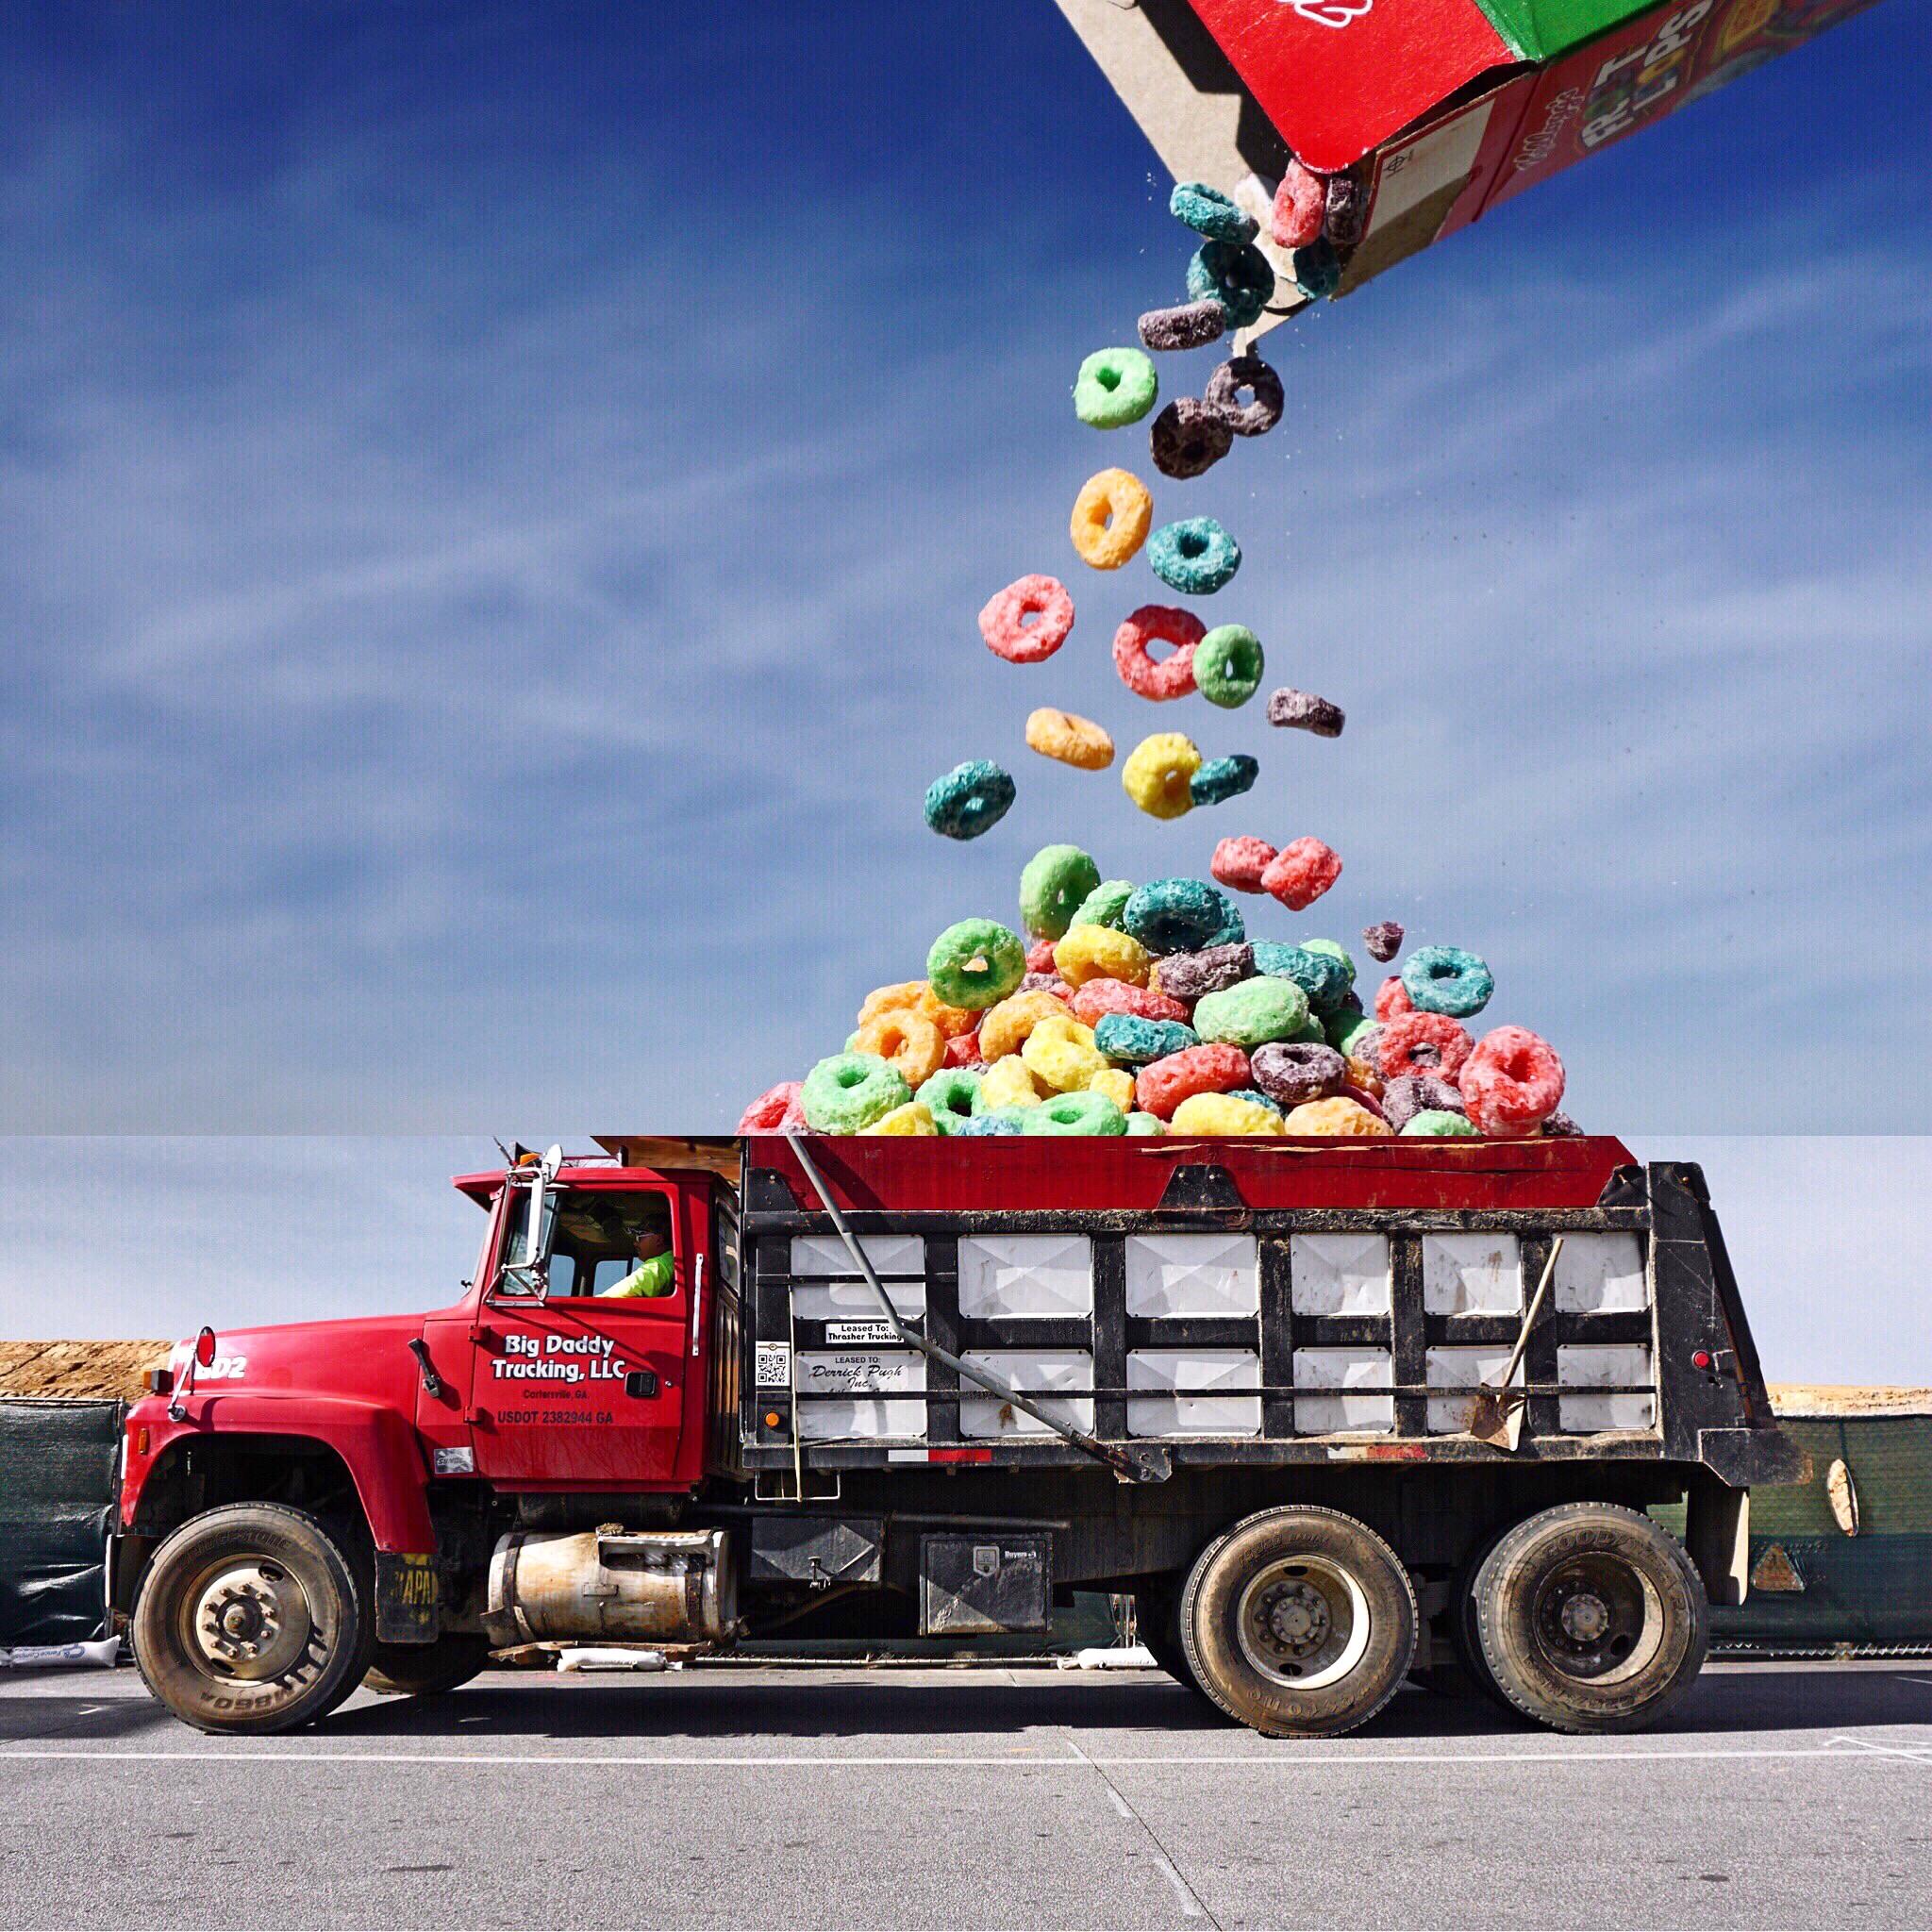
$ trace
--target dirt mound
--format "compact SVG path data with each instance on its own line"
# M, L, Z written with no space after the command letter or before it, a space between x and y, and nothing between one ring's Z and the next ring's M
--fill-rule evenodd
M165 1364L172 1343L153 1341L0 1341L0 1395L68 1398L117 1398L132 1400L145 1392L141 1379L145 1369Z
M1907 1387L1827 1385L1771 1384L1769 1390L1774 1408L1780 1416L1858 1416L1932 1414L1932 1390Z

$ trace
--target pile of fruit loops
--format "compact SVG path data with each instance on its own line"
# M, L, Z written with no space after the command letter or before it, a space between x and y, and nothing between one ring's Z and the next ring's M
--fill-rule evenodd
M1205 879L1103 880L1094 859L1071 843L1043 847L1021 874L1019 929L979 917L959 921L932 941L923 978L879 987L865 998L844 1049L753 1101L737 1131L924 1136L1122 1135L1523 1138L1579 1131L1558 1108L1566 1078L1557 1054L1533 1031L1507 1024L1474 1037L1465 1025L1491 998L1493 976L1478 956L1448 945L1416 948L1363 1008L1351 955L1336 941L1254 939L1231 892L1267 896L1300 913L1335 885L1343 861L1323 840L1304 834L1277 846L1245 833L1217 842ZM1216 518L1192 515L1155 527L1152 492L1129 471L1110 466L1091 477L1074 504L1069 535L1077 558L1097 572L1120 571L1142 556L1163 586L1191 599L1218 594L1237 578L1241 547ZM1186 271L1187 302L1140 318L1141 343L1158 354L1205 346L1258 321L1275 290L1252 218L1211 188L1179 185L1170 209L1202 239ZM1147 602L1117 626L1110 654L1120 681L1150 703L1199 695L1222 710L1239 710L1262 689L1265 657L1259 636L1239 622L1209 626L1186 608ZM1284 410L1280 378L1256 353L1237 349L1195 396L1172 398L1150 425L1150 458L1164 477L1183 481L1208 472L1241 439L1272 431ZM1246 794L1260 764L1243 751L1207 758L1184 732L1147 735L1122 764L1123 790L1140 810L1165 821ZM1272 239L1291 250L1303 294L1332 294L1351 209L1333 183L1292 162L1273 208ZM984 643L1006 663L1025 667L1051 661L1074 629L1074 599L1058 578L1035 572L997 592L978 615ZM1116 346L1088 356L1074 386L1075 416L1108 432L1143 421L1160 399L1158 372L1143 349ZM970 841L996 826L1018 794L1011 773L987 757L965 759L928 787L924 815L935 834ZM1081 714L1042 706L1025 723L1027 748L1081 772L1105 771L1116 756L1111 735ZM1283 686L1265 700L1268 724L1334 739L1345 726L1342 709L1315 693ZM1403 927L1384 921L1361 935L1370 958L1387 965L1402 951Z
M745 1110L737 1131L899 1135L1184 1135L1520 1138L1577 1132L1558 1108L1566 1076L1555 1050L1527 1028L1505 1024L1474 1037L1463 1024L1488 1006L1494 981L1484 960L1457 947L1422 946L1381 984L1368 1011L1356 991L1356 960L1334 940L1252 940L1242 911L1222 888L1204 879L1104 880L1092 857L1072 845L1048 845L1029 862L1020 879L1021 932L988 919L966 919L942 931L928 949L925 978L879 987L865 998L844 1050L763 1094ZM1370 956L1387 963L1401 949L1402 928L1383 922L1363 934Z

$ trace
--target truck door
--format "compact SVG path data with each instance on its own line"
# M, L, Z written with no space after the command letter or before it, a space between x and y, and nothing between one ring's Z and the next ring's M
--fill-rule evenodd
M680 1437L688 1412L703 1426L703 1390L687 1388L691 1302L700 1268L698 1223L681 1191L666 1183L600 1173L594 1185L568 1176L544 1190L536 1271L525 1267L532 1190L521 1188L507 1206L493 1271L478 1308L471 1401L477 1474L505 1483L641 1489L677 1485ZM650 1253L662 1241L665 1258Z

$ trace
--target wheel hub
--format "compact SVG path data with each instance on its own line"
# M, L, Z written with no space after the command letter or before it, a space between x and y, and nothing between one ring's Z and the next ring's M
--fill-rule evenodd
M1534 1622L1539 1645L1549 1663L1567 1676L1582 1680L1606 1680L1622 1675L1656 1631L1643 1579L1628 1562L1609 1552L1588 1552L1562 1562L1543 1581L1537 1593Z
M1565 1635L1574 1642L1589 1644L1599 1639L1609 1626L1611 1620L1609 1608L1603 1599L1591 1592L1581 1591L1565 1599L1558 1614Z
M289 1572L266 1558L230 1559L200 1580L188 1619L195 1648L210 1672L253 1682L282 1676L303 1657L314 1630L306 1594Z
M1276 1683L1301 1691L1319 1688L1352 1670L1368 1641L1368 1603L1358 1583L1341 1565L1312 1554L1266 1564L1249 1582L1239 1602L1236 1625L1241 1647L1251 1666Z
M1332 1628L1332 1619L1325 1599L1316 1591L1303 1583L1276 1592L1264 1608L1268 1630L1276 1643L1298 1654L1319 1647Z

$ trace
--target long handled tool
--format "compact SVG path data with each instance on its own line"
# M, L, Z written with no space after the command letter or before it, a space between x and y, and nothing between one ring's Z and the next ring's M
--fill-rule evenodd
M1564 1240L1560 1235L1554 1241L1545 1265L1501 1379L1501 1388L1480 1387L1473 1399L1466 1433L1492 1446L1502 1446L1512 1452L1519 1447L1526 1403L1526 1391L1509 1387L1523 1361L1529 1335L1546 1296Z
M1073 1426L1033 1399L926 1339L902 1320L860 1243L850 1228L798 1134L788 1131L785 1137L821 1205L887 1320L903 1343L952 1370L959 1378L979 1388L1018 1411L1029 1415L1079 1450L1108 1467L1120 1481L1133 1483L1163 1481L1171 1473L1172 1463L1164 1448L1152 1444L1120 1445L1107 1442Z

